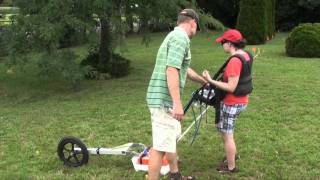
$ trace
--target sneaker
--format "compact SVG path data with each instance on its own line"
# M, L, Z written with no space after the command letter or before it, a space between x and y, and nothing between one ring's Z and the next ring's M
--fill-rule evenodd
M218 168L217 167L217 171L220 173L237 173L239 171L236 167L231 170L229 169L227 165L223 166L222 166Z
M169 180L196 180L196 177L192 176L182 176L180 172L175 172L177 173L169 173Z

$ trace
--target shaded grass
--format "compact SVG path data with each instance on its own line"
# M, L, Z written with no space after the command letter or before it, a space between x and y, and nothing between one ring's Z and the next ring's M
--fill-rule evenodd
M126 41L129 51L124 54L127 58L131 59L133 68L130 75L124 78L102 81L84 81L80 92L71 92L60 78L51 78L35 77L36 69L31 68L23 73L16 69L13 74L6 74L7 67L0 64L0 179L62 179L142 179L143 173L134 171L129 157L101 156L91 156L88 165L80 168L70 168L64 167L58 158L56 152L57 144L62 136L69 135L78 137L89 147L113 147L129 142L139 142L149 145L151 141L150 117L145 101L145 94L148 82L152 71L157 50L165 34L153 34L151 42L147 48L141 44L141 36L132 36ZM220 175L213 169L223 156L223 149L221 141L214 127L214 119L212 109L208 114L208 123L203 122L197 140L193 146L188 145L191 133L179 143L179 150L181 162L180 167L183 173L196 175L201 179L316 179L320 176L318 135L319 130L320 78L317 74L320 66L320 59L289 58L284 55L284 42L287 34L277 34L276 38L265 45L256 46L261 49L261 54L254 64L254 92L252 93L249 106L239 119L235 135L238 149L241 159L238 163L240 173L233 175ZM192 40L192 68L199 72L206 68L212 72L216 71L227 57L218 45L213 45L214 38L219 34L209 35L200 34ZM188 82L183 96L184 104L189 100L191 92L199 85ZM193 118L189 112L183 126L190 124ZM75 49L81 56L85 56L84 48Z

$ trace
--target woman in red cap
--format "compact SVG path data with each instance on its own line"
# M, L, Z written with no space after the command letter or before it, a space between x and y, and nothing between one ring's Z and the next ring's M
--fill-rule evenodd
M206 80L213 86L225 92L225 95L220 105L220 116L219 121L216 125L218 130L220 133L223 140L226 157L223 162L217 169L220 173L233 173L238 171L235 164L236 154L236 147L233 134L234 134L235 124L236 120L239 115L246 107L248 103L249 94L252 90L251 66L252 62L252 58L251 54L243 50L245 46L245 40L239 31L234 29L231 29L227 31L220 37L216 39L216 43L221 43L223 50L227 53L231 55L223 72L222 81L217 81L212 79L208 71L204 69L203 75Z

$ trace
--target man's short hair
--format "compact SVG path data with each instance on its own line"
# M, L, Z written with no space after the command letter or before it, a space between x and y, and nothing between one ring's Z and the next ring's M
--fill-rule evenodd
M183 23L191 20L195 20L198 25L199 21L199 17L197 13L192 9L185 9L181 11L178 16L177 24Z

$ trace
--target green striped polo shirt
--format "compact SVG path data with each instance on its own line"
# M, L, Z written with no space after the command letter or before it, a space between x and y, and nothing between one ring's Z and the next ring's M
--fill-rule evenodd
M180 96L185 85L187 73L187 70L190 64L191 59L190 44L190 40L187 34L184 30L179 27L175 27L175 29L168 34L162 43L159 49L157 54L155 66L149 84L146 97L148 106L150 108L158 108L163 106L172 107L172 99L169 93L166 76L166 67L168 66L177 68L179 71Z

